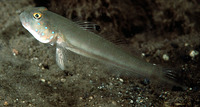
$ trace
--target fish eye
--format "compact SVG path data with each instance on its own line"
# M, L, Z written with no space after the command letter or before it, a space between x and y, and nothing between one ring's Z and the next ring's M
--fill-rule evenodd
M42 16L42 14L40 13L33 13L33 17L36 19L40 19Z

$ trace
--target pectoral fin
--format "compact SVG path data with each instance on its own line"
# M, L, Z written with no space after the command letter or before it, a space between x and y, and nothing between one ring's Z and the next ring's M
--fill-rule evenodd
M65 70L64 59L64 53L62 49L62 48L57 46L56 51L56 61L59 67L63 70Z

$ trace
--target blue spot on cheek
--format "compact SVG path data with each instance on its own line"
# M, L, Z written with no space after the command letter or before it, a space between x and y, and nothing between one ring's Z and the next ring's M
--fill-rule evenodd
M39 29L35 29L36 33L38 30Z
M37 24L40 25L40 23Z
M47 27L44 28L47 29Z
M42 33L42 36L44 36L44 33Z
M53 34L56 32L52 31L52 35Z
M49 38L52 39L54 37L52 36Z

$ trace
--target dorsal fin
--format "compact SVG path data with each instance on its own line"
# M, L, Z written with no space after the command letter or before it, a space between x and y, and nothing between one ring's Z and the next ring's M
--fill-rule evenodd
M100 32L101 28L100 30L100 26L91 22L83 21L75 21L75 23L79 25L79 26L85 30L86 30L97 33L98 32Z

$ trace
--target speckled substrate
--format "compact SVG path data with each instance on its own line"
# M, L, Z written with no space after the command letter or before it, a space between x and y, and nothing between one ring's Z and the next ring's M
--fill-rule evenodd
M155 0L154 2L146 0L117 0L98 0L95 2L85 2L88 0L46 0L42 1L36 0L0 0L0 62L0 106L41 106L46 107L57 106L88 106L103 107L122 106L126 107L137 106L197 106L200 102L200 92L197 86L200 82L200 67L200 59L199 54L195 56L195 52L200 52L199 19L199 2L196 0L184 2L184 0L180 0L176 2L168 2L165 0ZM32 7L35 6L46 6L50 10L69 18L76 19L88 20L101 25L101 35L122 47L126 47L127 49L135 54L143 55L144 60L161 65L171 67L175 67L183 70L187 78L186 84L191 86L194 89L182 91L178 89L171 89L170 86L160 83L144 80L144 78L128 78L109 75L107 71L112 69L107 68L99 62L82 57L67 51L67 70L63 71L58 67L55 61L55 48L47 44L40 43L27 31L21 25L18 14L27 7Z

